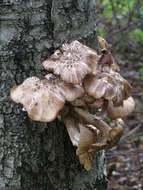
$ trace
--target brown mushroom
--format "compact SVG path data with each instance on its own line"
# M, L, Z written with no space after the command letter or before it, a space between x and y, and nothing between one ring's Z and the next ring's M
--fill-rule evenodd
M49 122L55 119L57 116L60 110L63 108L65 101L69 101L69 102L73 101L77 98L82 96L84 93L83 87L79 85L67 84L63 81L59 80L61 79L52 74L47 74L44 79L41 80L36 77L31 77L25 80L22 84L18 86L13 88L11 92L11 98L17 103L22 103L24 107L28 114L31 119L45 122Z
M23 83L21 86L22 87L16 86L14 86L11 91L11 98L14 102L19 103L22 101L24 101L24 99L28 92L29 93L32 89L34 92L34 88L33 87L39 82L39 78L35 77L29 77L31 78L27 78ZM24 90L21 89L23 88Z
M101 49L101 51L102 55L101 55L99 60L98 63L100 67L100 71L101 70L104 72L112 72L114 71L119 72L120 70L117 64L118 63L115 63L114 59L110 51L110 46L105 39L99 36L98 37L98 41L100 45Z
M68 132L70 138L72 143L74 146L78 146L80 137L80 130L78 124L79 123L77 119L73 116L68 116L70 115L66 116L64 119L64 122Z
M100 73L95 76L93 75L89 75L85 78L83 82L85 90L87 93L88 94L96 99L98 99L102 98L105 94L110 93L110 97L108 98L112 99L114 96L114 90L112 84L108 82L108 79L105 75L105 78L104 76L102 77Z
M123 105L119 106L114 106L112 102L112 101L108 103L107 112L108 117L110 117L112 119L123 118L127 116L133 111L135 107L135 103L132 97L129 97L129 98L123 101Z
M85 125L81 123L79 124L80 134L80 138L77 150L76 149L76 153L79 157L80 163L84 165L84 167L87 171L91 169L92 168L92 164L94 159L94 154L93 152L89 152L89 150L92 144L97 143L98 134L98 130L94 126L90 125ZM90 130L91 127L94 130Z
M89 152L97 152L104 149L106 150L111 148L117 145L117 144L120 140L121 136L123 135L124 127L124 123L122 119L116 119L115 122L115 127L111 129L106 137L107 138L104 138L101 142L97 143L91 145L91 149L89 149Z
M103 49L101 50L102 54L100 57L99 62L98 60L99 70L104 72L113 73L115 70L115 72L119 72L120 70L118 66L115 62L113 57L110 51L106 50L107 49Z
M78 84L74 84L76 85L69 83L67 83L61 80L59 77L52 74L47 74L45 77L49 80L51 80L52 79L54 84L57 86L58 86L60 93L64 96L66 101L71 102L82 96L83 96L84 92L84 88L80 85Z
M97 37L98 39L99 44L102 50L103 49L109 50L110 48L110 46L105 39L100 36Z
M80 118L81 117L77 117L75 114L71 113L71 114L65 117L64 120L66 127L73 145L78 147L76 151L76 153L79 157L80 163L84 165L84 167L86 170L90 170L91 169L94 157L94 153L93 152L89 152L89 150L93 144L97 142L97 138L99 133L100 132L96 129L97 128L91 125L88 125L84 124Z
M132 89L129 83L117 72L119 71L111 53L107 42L102 38L98 37L101 48L102 55L98 56L96 52L92 49L75 40L69 44L63 44L49 59L45 60L42 64L47 71L51 71L55 74L48 73L42 80L36 77L31 77L25 80L21 85L14 87L11 91L11 99L17 103L21 103L31 119L44 122L49 122L53 120L57 117L65 122L66 127L73 145L78 147L76 153L79 157L80 163L83 164L86 170L90 170L91 169L94 156L94 152L104 149L109 149L116 145L119 141L123 133L124 124L121 118L126 116L132 112L135 106L134 100L131 96ZM117 119L112 122L116 125L113 128L102 120L108 115L112 119ZM92 107L96 113L93 115L88 112L92 111ZM99 131L101 136L98 139Z
M23 105L29 116L32 120L36 120L45 122L49 122L55 119L59 112L63 107L65 102L65 97L61 94L59 89L57 85L53 85L52 80L45 79L41 80L36 77L31 77L27 79L19 86L13 88L11 92L11 97L14 102L23 104Z
M83 96L84 92L84 90L82 86L78 84L74 85L73 84L69 84L65 83L65 84L61 86L61 89L60 87L61 92L67 101L71 102L82 96Z
M86 123L90 124L96 127L100 132L102 136L102 138L101 142L97 142L90 147L89 152L98 152L99 150L112 148L114 146L118 143L123 133L124 127L124 122L120 119L115 120L115 127L113 129L106 123L102 120L97 119L95 116L89 113L85 110L79 108L75 108L74 107L75 113L76 111L83 120L85 125Z
M122 105L123 101L124 100L131 96L131 88L130 84L117 73L116 72L112 73L98 72L96 76L92 75L90 75L86 76L83 82L84 87L87 94L97 99L103 98L110 101L112 100L114 105L119 106L117 105Z
M67 82L68 83L78 84L82 82L82 80L87 74L92 72L92 68L94 67L94 64L96 68L97 66L97 62L98 56L96 52L90 48L84 45L77 41L73 41L72 43L68 44L63 44L61 48L54 53L51 57L44 61L42 64L47 71L51 71L55 74L60 76L62 80Z

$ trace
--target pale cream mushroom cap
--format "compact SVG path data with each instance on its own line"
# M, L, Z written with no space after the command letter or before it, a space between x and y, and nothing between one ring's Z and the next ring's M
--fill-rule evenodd
M109 102L107 110L107 114L109 118L110 117L112 119L123 118L127 116L131 113L132 113L135 108L135 103L133 98L131 97L129 97L129 98L123 101L123 105L121 106L114 106L112 102Z

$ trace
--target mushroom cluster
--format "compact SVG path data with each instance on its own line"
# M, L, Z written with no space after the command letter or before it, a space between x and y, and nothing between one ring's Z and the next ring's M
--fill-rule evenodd
M115 62L113 57L110 51L108 43L102 38L98 36L98 40L101 48L101 55L98 55L96 51L84 45L76 40L68 44L64 44L57 50L46 60L42 64L44 68L48 71L48 74L41 79L34 76L26 79L21 85L13 87L11 91L11 97L14 102L22 104L25 111L27 111L29 117L33 120L44 122L51 122L56 118L60 119L64 122L73 145L77 147L76 153L78 156L81 164L83 164L85 169L89 171L92 167L92 163L94 158L94 153L104 149L109 149L116 145L119 141L123 133L124 123L122 118L130 114L134 110L135 104L131 94L132 89L130 85L119 73L119 68ZM112 127L104 121L107 117L112 119L114 124Z

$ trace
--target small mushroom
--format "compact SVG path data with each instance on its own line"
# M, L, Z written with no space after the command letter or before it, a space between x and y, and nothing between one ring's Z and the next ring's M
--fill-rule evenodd
M120 118L118 119L116 119L115 122L115 127L111 129L107 135L101 142L97 143L91 145L91 149L89 149L89 152L97 152L103 149L105 149L106 150L111 148L117 145L117 144L120 140L121 136L123 135L124 127L124 123L122 119Z
M114 59L110 51L110 46L105 39L99 36L98 37L98 41L100 45L101 49L101 51L102 55L101 55L99 60L98 63L100 67L100 71L101 70L104 72L111 72L116 71L114 72L119 72L120 70L117 64L118 63L115 63Z
M105 39L100 36L97 37L100 47L102 48L100 49L104 49L109 50L110 48L110 46Z
M119 106L114 106L112 102L112 101L108 103L107 112L108 117L110 117L112 119L123 118L127 116L133 111L135 107L135 103L132 97L129 97L129 98L123 101L123 105Z
M87 123L92 125L96 127L100 132L102 134L102 138L101 142L97 142L90 147L89 152L97 152L103 149L107 149L111 148L116 145L119 141L123 133L124 127L124 123L121 118L116 120L115 121L115 126L116 127L112 128L106 123L102 120L97 119L96 117L89 113L85 110L79 108L75 108L74 107L75 113L76 111L83 120L85 125Z
M110 73L98 72L98 73L96 76L92 75L87 75L84 80L83 83L86 93L91 96L97 99L103 98L110 101L112 100L114 105L118 106L123 104L123 100L127 99L130 95L131 97L131 88L130 84L117 73Z
M112 84L108 82L108 79L105 75L105 77L103 76L102 78L101 74L97 74L96 76L92 75L88 75L84 80L83 83L85 90L87 93L89 95L95 98L95 99L99 99L103 97L108 92L109 95L110 93L110 98L111 100L114 96L114 90Z
M67 116L68 117L64 118L64 122L66 127L72 143L74 146L78 146L80 137L80 130L78 124L78 120L73 117Z
M51 71L55 74L60 76L62 80L67 82L68 83L78 84L82 82L82 80L87 74L92 72L92 68L94 67L94 64L96 68L97 66L97 62L98 56L96 52L96 51L93 50L84 45L77 41L73 41L72 43L68 44L63 44L61 48L54 53L51 57L44 61L42 64L47 71Z
M76 153L79 157L80 163L84 165L84 167L86 170L90 170L91 169L94 157L94 153L93 152L89 152L89 150L93 144L97 142L97 138L99 134L99 131L92 125L88 125L84 124L80 118L81 117L77 117L75 114L71 113L71 114L67 116L64 118L64 122L68 132L73 145L78 147L76 151Z
M111 52L105 49L103 49L101 50L102 54L100 57L99 61L98 62L99 66L99 70L103 71L104 72L113 73L115 70L115 72L119 72L120 70L117 64L116 64L112 55Z
M94 159L94 154L93 152L89 152L89 150L92 144L96 143L97 141L98 135L98 131L95 126L89 125L85 125L81 123L79 124L80 134L80 138L77 150L76 149L76 153L79 157L80 163L84 165L84 167L87 171L91 169L92 168L92 164Z

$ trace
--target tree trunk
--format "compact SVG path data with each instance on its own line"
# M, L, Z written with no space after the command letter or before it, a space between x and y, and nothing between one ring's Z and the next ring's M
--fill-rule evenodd
M1 78L0 83L0 167L0 190L97 190L106 190L106 172L104 160L104 151L95 155L95 159L93 169L88 172L81 166L75 152L76 149L72 145L63 123L56 120L50 123L35 122L29 119L26 113L21 110L22 107L12 102L10 98L10 91L13 86L19 84L25 79L30 76L42 76L46 73L40 64L45 59L57 48L64 42L69 42L75 39L79 40L90 46L95 48L96 44L95 31L95 9L94 0L7 0L0 0L0 61L0 74Z

